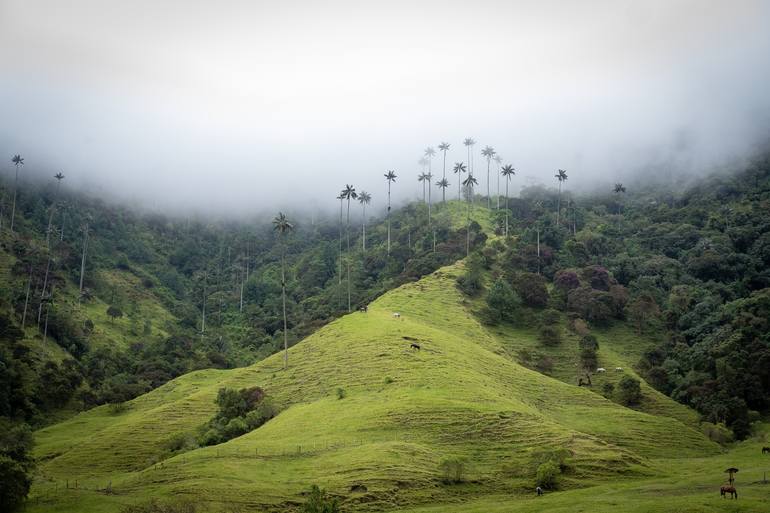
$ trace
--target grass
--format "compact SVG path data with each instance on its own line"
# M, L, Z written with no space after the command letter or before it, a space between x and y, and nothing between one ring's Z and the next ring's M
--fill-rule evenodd
M289 368L284 370L280 353L249 367L230 370L204 370L190 373L130 402L128 410L116 415L103 406L37 432L36 456L41 460L29 511L118 511L120 506L153 497L204 503L207 511L231 506L254 511L292 511L314 482L342 498L347 511L530 511L547 502L555 511L597 501L606 508L638 496L633 505L680 501L682 488L705 501L725 462L753 470L760 462L750 456L755 447L747 443L727 455L694 428L692 413L645 386L645 396L657 407L636 412L570 382L566 369L571 357L566 341L563 349L564 368L555 379L525 368L515 360L515 347L535 344L531 330L482 326L473 313L473 305L454 286L463 264L453 265L383 295L370 305L368 313L354 313L334 321L289 350ZM170 456L165 448L166 441L180 433L192 434L214 414L217 389L225 386L238 388L261 385L281 407L281 413L259 429L220 445ZM533 488L533 451L559 446L571 451L572 470L562 478L563 490L537 501L525 499ZM600 361L627 363L633 359L635 336L620 326L601 335ZM454 456L468 462L465 484L442 485L439 462ZM61 489L77 478L79 490ZM99 492L110 482L115 494ZM421 351L409 349L412 341L420 343ZM337 388L345 389L345 398L338 399Z

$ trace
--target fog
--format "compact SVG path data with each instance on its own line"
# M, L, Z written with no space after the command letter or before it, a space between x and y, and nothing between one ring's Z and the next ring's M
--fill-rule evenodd
M372 208L382 208L387 193L383 172L396 170L393 199L412 199L421 191L417 178L424 147L451 142L446 165L468 160L463 138L475 138L475 172L485 190L486 168L479 153L488 144L517 169L513 188L538 181L550 183L557 167L569 170L569 190L620 180L631 180L644 169L679 176L712 170L750 153L767 138L770 116L770 30L769 1L475 1L236 1L0 0L0 172L13 173L9 157L18 152L25 157L24 175L48 178L61 169L68 187L113 195L157 209L214 211L227 215L298 206L335 207L338 191L348 182L373 194ZM432 162L434 176L442 174L440 153Z

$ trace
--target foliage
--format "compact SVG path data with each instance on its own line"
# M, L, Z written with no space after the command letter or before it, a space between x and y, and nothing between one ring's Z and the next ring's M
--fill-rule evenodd
M641 401L642 397L640 381L630 376L626 375L618 381L618 399L620 403L629 406L636 405Z
M218 413L202 428L198 443L203 446L219 444L248 432L256 429L275 416L277 412L273 404L260 387L253 387L238 390L229 388L221 388L218 392L215 402L218 407Z
M0 416L0 484L0 511L13 511L19 508L28 495L32 480L32 472L34 468L34 462L30 453L32 446L32 435L28 425L14 423L9 419Z
M439 464L439 468L442 473L444 482L448 484L459 483L463 481L465 470L465 462L462 458L452 457L443 459Z
M302 513L338 513L340 510L338 500L335 498L330 498L325 490L321 489L316 485L312 485L306 502L302 505L301 510Z
M511 320L514 316L522 301L513 290L509 283L502 278L498 278L489 289L486 297L486 301L491 318L497 322L504 320Z
M544 277L535 273L523 272L515 275L512 281L514 289L525 304L530 307L539 308L545 307L548 303L549 295L546 286L546 281Z

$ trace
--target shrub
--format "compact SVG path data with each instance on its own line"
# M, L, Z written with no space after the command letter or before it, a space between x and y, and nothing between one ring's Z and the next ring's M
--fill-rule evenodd
M458 483L462 482L465 470L465 464L463 460L459 458L446 458L440 463L439 467L443 474L443 481L446 483Z
M545 489L556 489L558 476L561 472L558 465L552 461L548 461L538 466L536 474L536 486L539 486Z
M513 284L514 289L518 295L527 306L538 308L545 307L548 303L549 296L546 286L546 281L544 277L538 274L537 273L520 273L514 277Z
M535 364L535 369L542 373L546 374L550 374L552 372L554 364L552 359L549 356L541 355Z
M240 417L237 417L230 420L225 427L223 433L227 439L231 439L239 436L243 434L248 431L248 425L244 419Z
M114 402L110 403L108 407L110 414L114 415L118 415L126 412L129 408L127 402Z
M543 326L539 329L538 336L541 343L546 346L555 346L560 344L561 340L561 335L560 331L558 327L550 326Z
M705 421L701 426L701 431L711 440L722 445L730 443L734 440L733 432L722 423L713 424Z
M607 398L611 399L614 393L614 384L610 382L605 382L602 387L602 395Z
M338 400L344 399L346 397L346 393L344 389L342 388L337 388L336 391L336 395Z
M457 286L463 293L469 296L474 296L479 293L482 289L481 273L480 270L474 269L468 269L465 273L457 278Z
M642 398L640 381L630 376L625 376L619 381L618 385L619 401L623 404L627 406L638 404Z
M329 498L325 490L321 489L316 485L313 485L310 490L307 502L302 505L301 512L304 513L337 513L340 511L338 502L336 498Z

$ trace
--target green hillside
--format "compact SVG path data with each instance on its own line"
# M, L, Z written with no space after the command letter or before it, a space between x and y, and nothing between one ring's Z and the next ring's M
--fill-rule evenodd
M114 511L125 504L152 497L205 501L213 509L230 505L256 510L285 510L300 502L309 484L317 483L342 497L347 510L386 510L470 500L480 512L493 503L532 493L534 451L562 446L570 451L570 467L562 486L568 490L595 484L611 478L625 488L674 472L683 457L692 464L715 458L715 473L725 458L718 447L677 417L687 418L670 400L645 388L645 396L660 407L654 415L622 407L589 390L552 379L515 363L506 347L512 337L484 328L454 284L463 267L459 263L391 292L372 303L368 312L348 315L328 325L289 350L290 369L284 371L278 354L250 367L226 371L207 370L190 373L132 401L122 414L103 406L37 432L40 476L32 492L31 511ZM215 413L214 399L220 386L240 388L261 385L280 405L282 412L259 429L220 445L194 450L168 458L163 444L179 433L192 433ZM440 461L455 456L467 461L466 484L441 485ZM606 356L613 361L624 362L622 346ZM552 495L589 498L588 492L569 491ZM67 481L78 481L78 490L61 490ZM703 488L719 484L701 475ZM114 495L101 492L110 482ZM420 343L420 351L409 348L411 341ZM345 397L338 400L337 388L345 390Z

